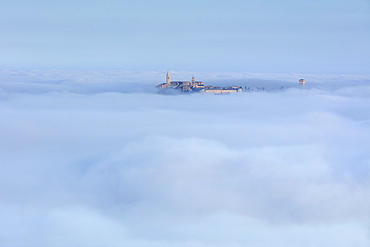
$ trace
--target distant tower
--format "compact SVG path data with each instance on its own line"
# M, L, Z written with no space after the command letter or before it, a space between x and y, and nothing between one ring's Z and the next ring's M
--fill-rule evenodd
M193 86L195 83L195 79L193 75L192 77L192 80L191 81Z
M170 75L170 71L167 71L166 78L166 84L168 85L172 84L169 82L171 82Z
M300 79L299 82L300 85L305 85L306 81L305 79Z

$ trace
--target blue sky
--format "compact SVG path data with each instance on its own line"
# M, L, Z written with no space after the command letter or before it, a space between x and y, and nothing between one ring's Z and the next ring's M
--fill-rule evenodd
M224 0L172 1L165 0L151 1L147 0L129 1L107 0L75 1L35 0L31 1L19 0L5 1L1 2L0 15L0 69L96 69L153 70L221 71L264 72L335 73L367 73L370 62L370 2L366 0L329 0L297 1L290 0L278 1L267 0L259 1Z

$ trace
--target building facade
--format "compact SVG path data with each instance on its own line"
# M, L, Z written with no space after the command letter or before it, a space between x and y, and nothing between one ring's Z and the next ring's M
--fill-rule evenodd
M171 76L170 71L167 71L166 78L166 82L161 84L157 85L157 88L162 89L173 89L178 90L184 92L199 92L203 93L224 94L240 92L242 91L242 87L233 86L229 87L223 87L205 86L203 82L201 81L195 81L195 79L193 75L191 81L171 81Z

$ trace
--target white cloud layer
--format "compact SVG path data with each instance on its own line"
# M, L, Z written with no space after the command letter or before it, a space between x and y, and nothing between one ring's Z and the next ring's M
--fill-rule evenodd
M340 79L340 76L316 76L317 80L303 89L296 87L291 75L282 76L274 82L277 75L254 75L255 83L279 84L293 85L286 90L257 93L243 93L232 95L213 95L195 94L170 96L153 93L149 80L162 80L159 73L152 72L139 75L134 87L119 83L124 76L120 74L114 79L112 73L96 75L94 83L80 79L90 77L85 74L66 75L65 81L57 83L50 78L59 78L59 72L50 73L44 81L28 72L22 78L18 70L13 77L3 70L0 97L0 223L0 243L5 246L152 246L277 246L318 246L327 247L370 246L370 214L370 96L369 77L362 76ZM227 78L249 85L251 78L228 74ZM207 78L216 82L220 74L208 74ZM132 77L134 73L125 72L126 79Z

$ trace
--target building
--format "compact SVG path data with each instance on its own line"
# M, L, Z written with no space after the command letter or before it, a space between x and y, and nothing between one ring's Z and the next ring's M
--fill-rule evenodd
M178 90L184 92L200 92L204 93L223 94L233 93L240 92L242 91L242 87L233 86L229 87L221 87L205 86L203 82L201 81L195 81L195 79L193 75L191 81L171 81L171 76L170 71L167 71L166 78L166 82L161 84L157 85L157 88L162 89L173 89Z
M305 85L306 81L305 79L299 79L299 85Z
M229 87L219 87L207 86L204 88L204 92L206 93L223 94L234 93L241 92L243 91L242 87L233 86Z

